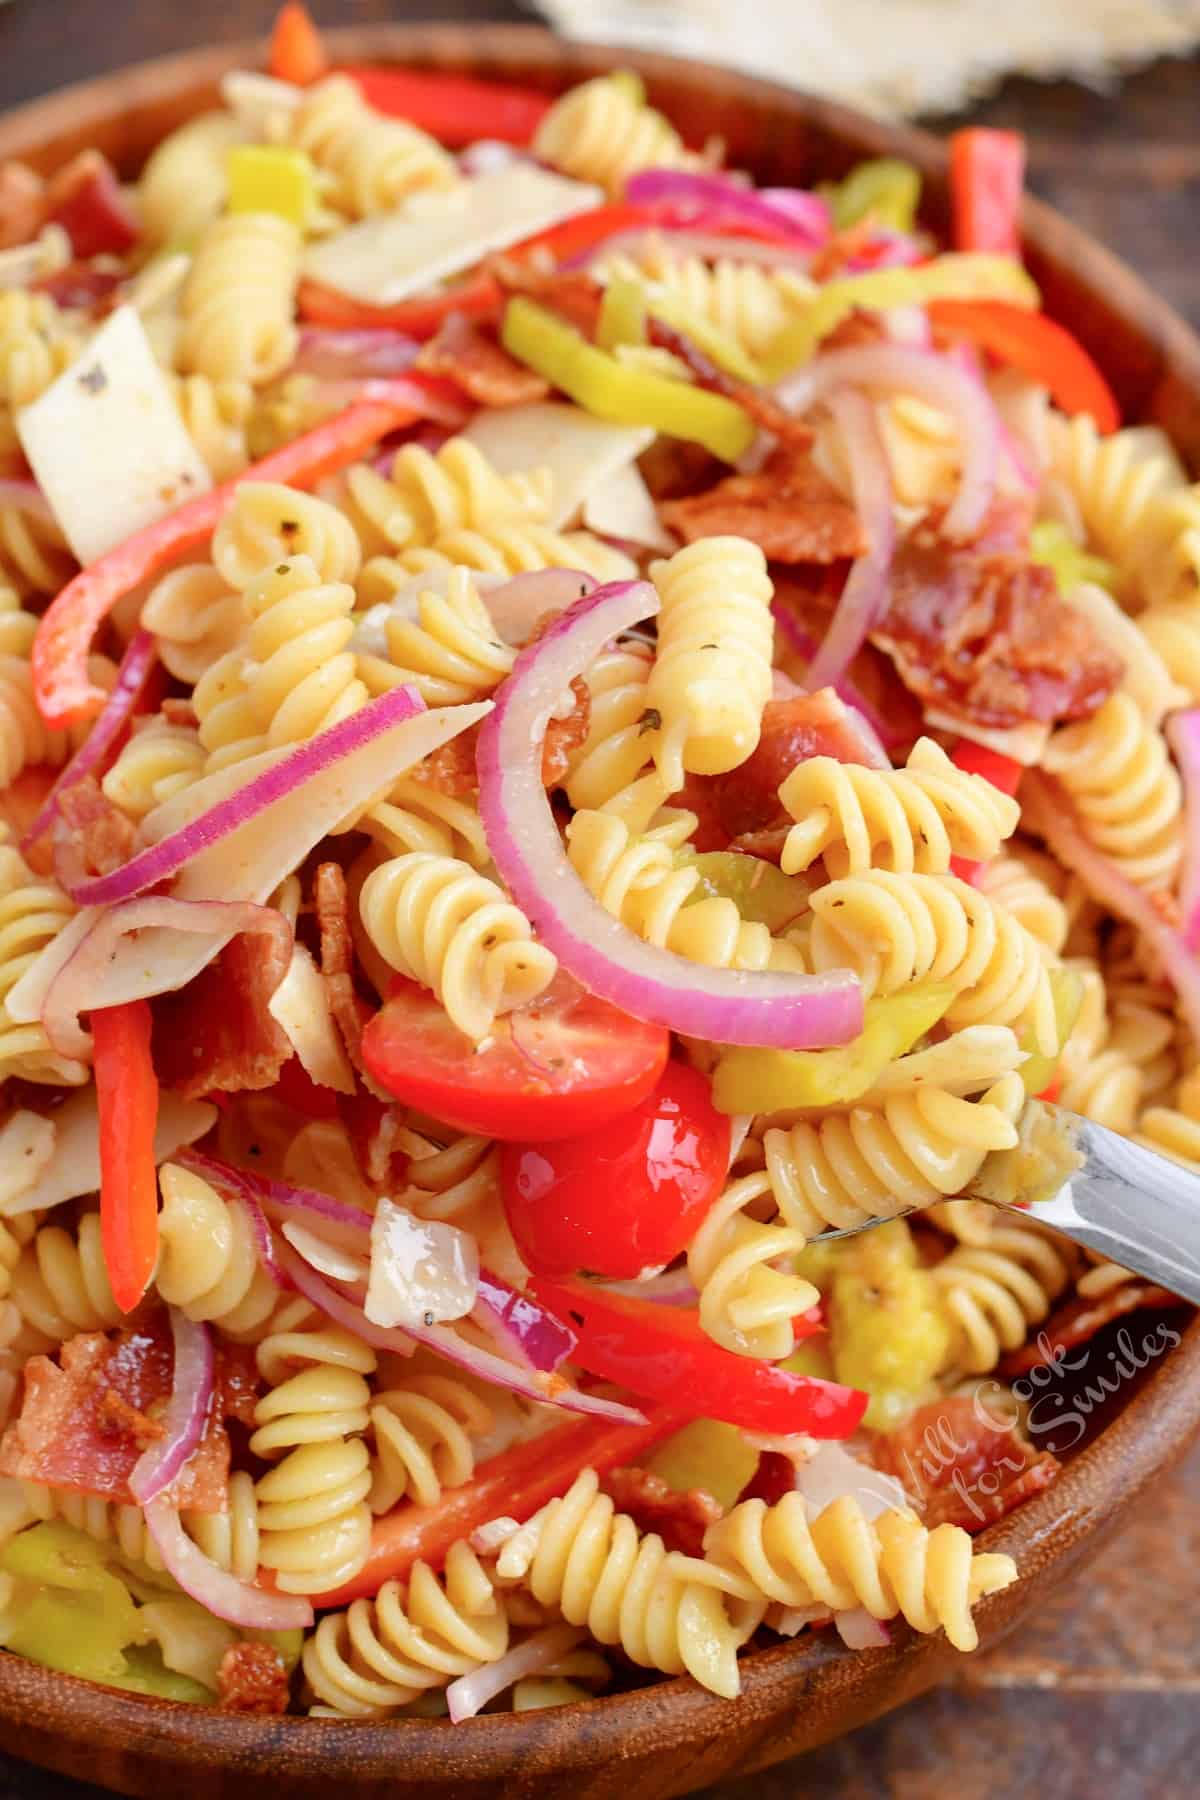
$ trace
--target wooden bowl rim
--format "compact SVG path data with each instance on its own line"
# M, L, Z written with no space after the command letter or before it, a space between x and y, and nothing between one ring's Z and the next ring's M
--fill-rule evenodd
M139 1748L163 1765L199 1757L208 1769L258 1777L285 1764L311 1780L386 1781L474 1784L512 1774L538 1715L494 1714L453 1726L446 1720L352 1721L246 1716L137 1696L37 1667L7 1653L0 1655L0 1718L84 1741L101 1753ZM1071 1564L1183 1450L1200 1424L1200 1318L1196 1318L1111 1425L1069 1465L1059 1480L977 1541L989 1548ZM394 24L334 28L324 34L336 61L384 60L454 67L466 46L502 78L506 62L534 69L555 87L616 66L635 66L650 81L696 81L707 65L689 59L604 45L564 42L539 26ZM920 1690L923 1667L944 1661L945 1645L897 1625L888 1648L855 1653L802 1637L743 1657L739 1724L747 1712L762 1720L764 1741L778 1723L780 1695L804 1696L806 1708L865 1677L902 1697ZM554 1771L586 1770L646 1748L681 1751L721 1732L731 1706L684 1677L556 1710L555 1717L576 1718L580 1728L555 1744ZM213 84L229 69L260 66L264 47L258 40L166 56L64 88L10 111L0 121L0 158L112 117L114 86L132 74L154 101ZM1031 197L1025 201L1024 229L1031 251L1053 236L1057 257L1078 253L1118 311L1164 347L1173 372L1200 403L1200 339L1130 268L1051 208ZM772 81L721 71L725 93L773 106L854 144L862 154L900 154L936 181L945 175L946 153L939 139L914 126L884 124L845 106ZM993 1621L1020 1616L1019 1588L985 1602L975 1611L985 1640ZM741 1769L754 1767L753 1741Z

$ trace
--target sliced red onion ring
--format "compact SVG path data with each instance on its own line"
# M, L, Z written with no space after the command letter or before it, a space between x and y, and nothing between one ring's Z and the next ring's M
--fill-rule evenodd
M320 1191L296 1186L266 1177L256 1172L229 1166L199 1152L192 1152L189 1159L199 1172L217 1183L222 1181L270 1213L283 1216L305 1215L320 1222L321 1234L331 1241L344 1245L366 1257L373 1217L367 1210Z
M1200 1040L1200 963L1185 941L1183 934L1171 927L1159 913L1147 894L1124 876L1116 865L1092 846L1078 827L1063 790L1042 772L1030 768L1021 782L1022 810L1034 830L1044 837L1060 863L1080 876L1091 895L1110 912L1132 924L1156 956L1176 991L1184 1021L1194 1038Z
M411 1340L419 1341L455 1365L466 1369L485 1380L538 1402L553 1405L567 1411L624 1423L644 1423L645 1415L632 1406L579 1392L563 1379L513 1364L479 1347L468 1344L447 1326L406 1327L404 1332L372 1325L357 1302L349 1299L313 1271L288 1245L280 1250L284 1267L298 1289L315 1305L376 1348L411 1353Z
M629 203L652 205L660 203L714 213L792 237L808 247L817 248L827 242L831 224L829 206L817 196L792 189L782 191L786 196L784 203L776 204L763 192L738 184L727 175L663 169L645 169L633 175L626 184L625 197Z
M888 580L895 544L892 477L871 404L860 392L849 389L830 393L828 405L842 434L848 456L854 504L867 536L868 550L854 562L833 618L809 671L810 684L817 689L842 678L869 632L886 611L889 591Z
M683 257L698 257L704 260L754 263L766 267L791 269L807 275L812 265L813 251L782 243L769 243L756 239L731 236L703 228L705 220L699 218L691 228L678 229L665 222L652 227L618 232L563 262L563 269L585 268L614 255L626 255L638 261L650 247L658 247L664 238L671 253Z
M152 929L207 935L224 943L237 934L266 933L292 944L291 925L275 909L243 902L187 902L164 896L146 896L93 914L94 923L66 961L59 967L47 989L41 1011L41 1022L52 1045L60 1056L85 1059L90 1056L91 1041L78 1022L81 1012L112 1001L100 995L103 981L110 968L118 940L135 932Z
M397 331L379 328L341 329L309 326L302 329L297 353L291 371L334 380L367 377L392 378L405 372L412 365L420 351L420 344Z
M181 1589L219 1619L247 1629L278 1630L306 1629L314 1622L313 1606L303 1597L274 1593L243 1582L214 1564L185 1533L177 1509L160 1496L145 1508L148 1529L168 1573L177 1581Z
M483 600L495 628L507 644L525 644L544 613L553 610L563 610L581 597L594 591L597 584L592 577L580 571L554 568L524 573L484 593Z
M843 675L830 684L847 707L871 734L871 738L864 738L864 746L869 745L872 737L881 747L902 745L905 739L871 703L848 675ZM806 630L783 602L776 600L771 604L775 622L794 650L811 664L818 651L817 640ZM891 765L886 753L878 766Z
M575 1333L562 1321L547 1311L533 1297L522 1293L491 1271L481 1267L479 1274L477 1298L473 1316L489 1330L494 1323L497 1335L527 1367L550 1374L570 1356L578 1341Z
M172 1484L201 1441L213 1392L214 1358L212 1337L207 1324L193 1322L176 1306L167 1307L174 1347L172 1388L162 1420L163 1436L149 1445L136 1462L128 1480L133 1499L144 1506L157 1499Z
M875 344L827 352L781 382L774 392L781 405L803 414L839 386L867 387L914 395L954 418L958 429L962 464L959 488L945 516L943 531L948 538L967 539L977 530L993 497L999 441L996 411L987 390L944 354L888 344Z
M862 1029L862 991L857 979L846 970L820 976L713 969L646 943L611 916L588 891L567 858L541 779L542 746L547 723L565 687L588 668L605 643L658 610L658 598L647 582L619 582L575 603L538 642L521 652L482 729L477 748L481 816L490 852L515 901L533 921L538 938L583 985L629 1014L711 1042L814 1049L848 1041Z
M139 629L129 642L119 667L116 681L86 738L58 776L39 811L21 841L21 850L26 850L48 829L57 813L60 794L81 780L98 766L134 712L157 661L157 643L152 633Z
M1200 949L1200 707L1174 713L1167 721L1166 732L1180 771L1184 792L1185 838L1184 855L1178 891L1178 901L1183 944L1193 953Z
M249 1183L238 1170L194 1149L188 1149L173 1158L182 1166L187 1167L207 1181L231 1203L241 1205L250 1220L259 1262L278 1288L289 1288L290 1284L278 1260L274 1238L265 1214Z
M885 1623L876 1619L862 1607L835 1612L833 1622L845 1646L853 1650L886 1647L890 1642L890 1634Z
M176 874L192 858L279 801L288 798L308 780L325 771L389 729L410 720L426 710L416 689L403 685L362 706L358 712L293 749L176 832L145 849L116 871L81 884L70 896L81 906L105 905L128 899Z
M582 1642L586 1635L584 1629L565 1624L557 1624L538 1631L496 1661L455 1679L446 1689L450 1720L456 1724L477 1715L484 1705L519 1681L553 1665Z

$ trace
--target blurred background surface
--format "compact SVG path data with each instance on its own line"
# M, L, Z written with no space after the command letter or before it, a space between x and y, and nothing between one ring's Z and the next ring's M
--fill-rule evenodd
M1155 1800L1195 1800L1200 1750L1200 1456L1198 1448L1141 1508L1134 1523L1036 1620L990 1654L963 1661L959 1681L809 1758L709 1791L708 1800L790 1800L794 1796L837 1796L839 1800ZM1200 55L1157 60L1104 90L1065 81L1010 78L968 110L924 119L939 131L965 119L1023 130L1028 139L1031 187L1128 260L1200 329ZM100 0L17 0L0 12L0 109L70 82L179 49L254 38L269 27L276 0L123 0L116 6ZM1129 53L1200 37L1199 0L1017 0L868 0L893 34L905 21L970 12L1000 41L1009 19L1027 44L1031 12L1072 16L1074 65L1095 70L1118 42ZM826 18L839 0L602 0L545 0L594 39L608 20L633 16L639 39L686 48L681 31L727 26L785 3L793 22L809 6ZM494 0L438 0L437 7L386 0L309 0L320 23L364 23L404 17L530 21L533 9ZM0 1757L0 1800L107 1800L103 1794ZM871 93L892 104L901 95L892 58ZM788 72L799 86L817 86L810 57ZM1001 56L991 46L976 66L994 70ZM844 0L859 20L867 0ZM948 92L944 60L937 91ZM739 43L755 43L749 26Z

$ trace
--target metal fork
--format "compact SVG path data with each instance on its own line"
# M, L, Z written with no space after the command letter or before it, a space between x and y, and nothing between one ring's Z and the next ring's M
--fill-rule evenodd
M1046 1102L1032 1100L1024 1108L1017 1147L990 1154L962 1196L1031 1218L1195 1304L1200 1304L1200 1172L1157 1154L1093 1122ZM822 1232L820 1240L851 1236L887 1221L880 1216L848 1229Z

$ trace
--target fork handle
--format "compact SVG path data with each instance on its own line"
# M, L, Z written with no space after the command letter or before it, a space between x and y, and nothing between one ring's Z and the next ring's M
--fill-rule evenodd
M1174 1162L1089 1121L1050 1109L1070 1125L1073 1143L1085 1161L1052 1199L1036 1202L1023 1211L1079 1243L1193 1303L1200 1304L1200 1172Z

